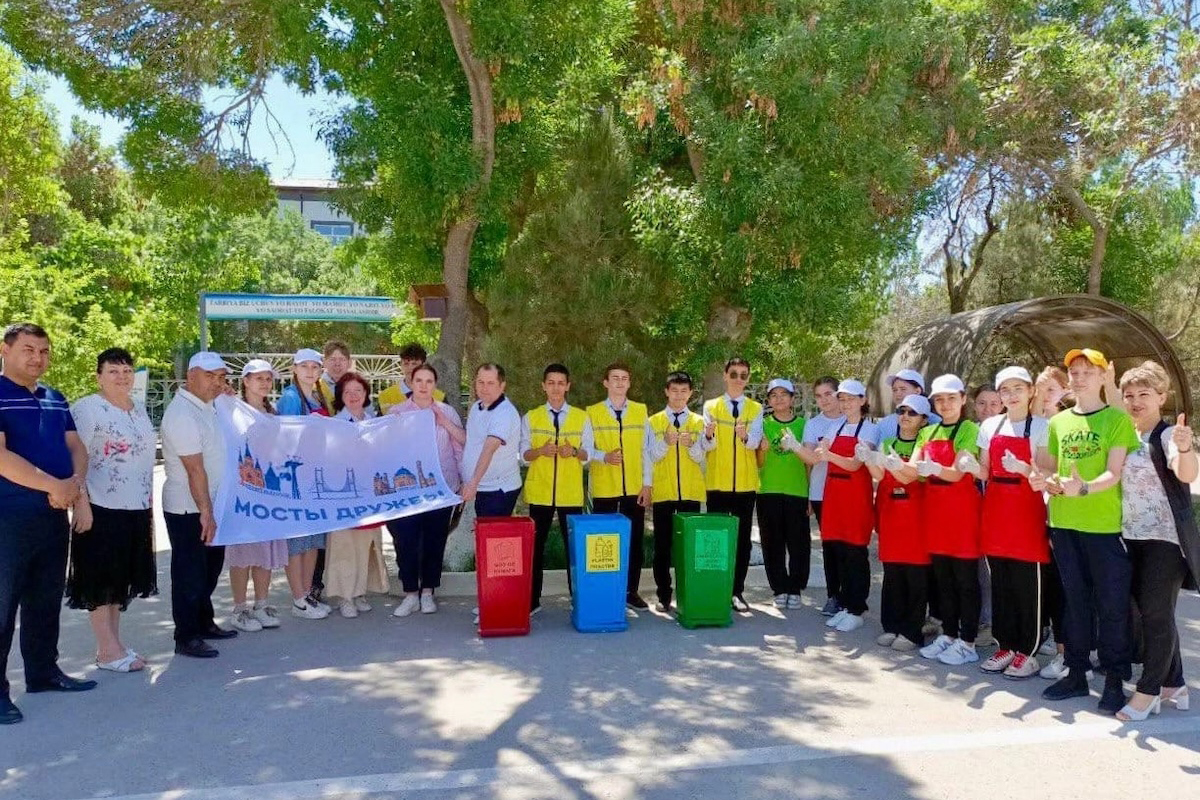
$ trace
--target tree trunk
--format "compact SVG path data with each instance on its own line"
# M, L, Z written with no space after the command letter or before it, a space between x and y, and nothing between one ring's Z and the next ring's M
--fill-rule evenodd
M702 394L706 398L718 396L724 391L723 380L723 368L726 360L735 355L741 355L737 350L746 342L751 329L752 317L749 309L732 305L723 301L716 301L710 312L708 327L708 341L713 344L723 346L725 352L708 365L703 376Z
M1088 272L1087 289L1087 294L1097 296L1101 295L1101 284L1103 264L1105 258L1107 241L1109 230L1108 225L1094 225L1093 230L1093 241Z

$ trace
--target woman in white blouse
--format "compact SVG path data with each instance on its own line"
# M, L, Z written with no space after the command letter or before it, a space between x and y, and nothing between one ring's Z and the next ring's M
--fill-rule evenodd
M151 497L156 445L154 428L143 406L134 402L131 394L134 380L134 360L129 352L118 347L103 351L97 358L98 392L82 398L71 408L77 429L90 457L86 483L91 506L78 507L72 539L67 591L68 606L88 610L97 645L96 662L101 669L118 672L140 671L145 665L144 659L121 641L119 629L120 614L134 597L148 597L157 593Z
M1140 616L1143 670L1133 695L1117 715L1120 720L1142 721L1168 701L1181 710L1188 707L1188 690L1184 680L1175 615L1176 600L1182 587L1195 588L1200 569L1200 539L1191 507L1190 484L1200 477L1200 467L1194 447L1192 432L1181 413L1172 427L1162 420L1162 410L1171 384L1163 366L1149 361L1125 372L1120 381L1120 391L1126 409L1133 420L1142 443L1138 450L1129 452L1122 471L1122 533L1132 566L1132 596Z

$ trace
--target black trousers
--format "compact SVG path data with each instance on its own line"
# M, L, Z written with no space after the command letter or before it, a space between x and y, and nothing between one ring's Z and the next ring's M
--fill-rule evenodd
M6 511L0 514L0 696L9 697L9 684L6 677L7 661L14 636L19 608L21 623L20 647L24 666L26 684L46 682L60 673L57 665L60 611L63 603L68 552L69 525L66 511L47 509L22 512Z
M1188 568L1179 546L1168 541L1125 540L1132 565L1132 592L1135 619L1140 635L1143 670L1136 688L1138 692L1155 696L1165 688L1175 689L1184 685L1183 673L1176 619L1176 603L1187 574Z
M810 573L811 551L810 525L807 513L808 500L804 497L784 494L760 493L756 502L761 542L766 575L773 594L798 594L807 587Z
M958 638L973 644L978 633L981 598L980 594L978 558L967 559L941 555L931 555L932 570L939 595L938 605L941 616L943 633L952 638Z
M326 553L326 548L322 547L317 549L317 557L314 569L313 584L314 591L319 592L324 589L323 576L325 567Z
M497 490L477 493L474 502L474 506L477 517L500 517L512 515L521 490L519 489L509 491Z
M923 644L922 628L925 620L927 602L929 566L898 563L884 563L880 615L883 631L904 637L919 646Z
M393 540L398 564L398 573L404 592L411 592L439 588L447 539L454 507L448 507L390 520L385 524Z
M654 551L653 570L658 600L665 606L669 606L673 593L671 571L672 566L673 518L674 513L700 512L700 502L684 500L655 502L652 509L654 532Z
M1127 679L1131 676L1132 643L1130 625L1132 565L1122 537L1118 534L1097 534L1052 527L1051 535L1064 590L1066 637L1065 665L1079 674L1090 668L1090 653L1095 642L1101 666L1107 674Z
M567 574L569 591L571 586L570 558L567 523L566 516L583 513L582 507L574 506L570 507L538 505L530 504L529 509L530 518L534 521L535 537L533 555L531 608L539 607L543 587L544 551L550 529L556 513L567 559Z
M870 571L868 550L867 546L851 544L839 541L830 541L828 552L832 553L840 583L840 589L836 597L841 608L857 615L863 614L868 608L867 602L870 588Z
M840 594L841 585L836 556L830 542L822 540L821 545L822 550L823 568L825 578L827 598L835 598ZM811 500L810 504L819 529L821 525L823 500Z
M1065 645L1067 641L1067 634L1065 628L1065 600L1055 554L1051 548L1049 563L1044 566L1043 575L1043 585L1044 597L1042 621L1042 625L1051 627L1057 645Z
M163 513L172 550L170 571L171 577L172 614L175 627L174 638L177 643L186 643L199 637L216 625L212 596L222 573L224 562L224 546L206 546L201 539L200 514L179 514Z
M993 632L1001 650L1008 650L1034 656L1041 644L1044 588L1044 564L1002 557L988 556L987 560L991 570L991 585L993 620Z
M712 513L725 513L732 514L738 518L738 533L733 586L733 596L740 596L744 593L745 581L749 566L751 550L751 537L756 497L756 492L741 492L707 491L707 512Z
M623 497L605 498L593 498L592 509L594 513L618 513L627 517L631 523L631 532L627 588L628 594L638 593L644 557L645 508L639 504L637 495L628 495Z

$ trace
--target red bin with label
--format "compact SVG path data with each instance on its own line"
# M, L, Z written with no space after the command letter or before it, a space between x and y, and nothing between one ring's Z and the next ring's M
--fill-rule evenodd
M534 541L534 523L528 517L483 517L476 520L476 569L479 615L479 634L484 637L497 636L527 635L530 630L532 579L532 557Z

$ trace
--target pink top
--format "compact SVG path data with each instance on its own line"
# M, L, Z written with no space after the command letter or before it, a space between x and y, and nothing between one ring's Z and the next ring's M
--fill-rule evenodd
M436 436L441 470L447 486L456 493L461 486L460 465L463 447L439 424L436 428ZM433 404L436 408L435 414L439 414L461 430L463 428L459 414L452 406L435 400ZM423 410L410 397L402 403L393 406L388 410L388 414L402 414Z

